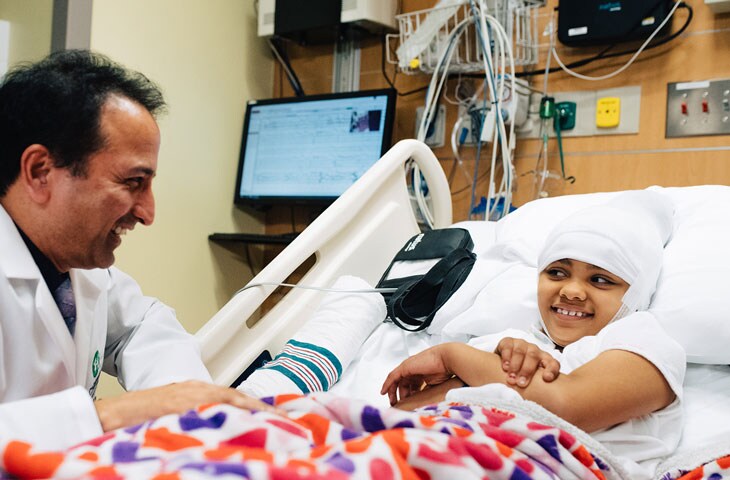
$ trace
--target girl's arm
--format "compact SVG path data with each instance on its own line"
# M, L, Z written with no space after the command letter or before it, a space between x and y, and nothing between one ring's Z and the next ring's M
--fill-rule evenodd
M650 362L639 355L623 350L608 350L569 374L562 374L550 383L545 382L541 375L535 375L531 383L525 388L507 384L499 356L490 352L484 352L464 344L448 343L425 351L406 360L389 375L383 387L383 392L388 392L393 400L399 383L404 382L410 385L419 379L428 383L428 379L454 375L470 386L478 386L490 383L502 383L515 390L524 398L535 402L582 429L589 432L609 427L636 417L654 412L669 405L674 400L675 395L662 373ZM425 355L429 361L421 362L418 356Z
M636 417L648 414L668 406L675 399L675 394L661 372L649 361L637 354L623 350L609 350L568 374L563 374L550 383L545 382L540 375L535 375L526 389L508 385L519 393L524 398L535 402L585 431L590 432L615 425ZM452 343L443 353L445 366L470 386L482 385L488 383L505 383L499 358L496 354L488 352L470 352Z

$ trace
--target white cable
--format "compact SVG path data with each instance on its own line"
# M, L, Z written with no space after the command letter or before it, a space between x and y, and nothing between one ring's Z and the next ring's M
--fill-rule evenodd
M546 179L548 175L549 155L547 140L543 135L547 135L546 129L548 120L542 119L540 123L539 136L542 142L537 161L534 174L536 187L534 199L542 198ZM555 30L554 10L551 16L549 25L550 33L549 49L547 53L545 73L544 74L543 97L548 96L548 79L551 59L551 55L554 50ZM540 168L542 160L542 169Z
M454 164L449 175L448 180L450 187L457 167L463 172L466 177L467 181L473 180L469 176L464 167L463 161L459 153L460 144L458 143L457 136L460 132L461 126L466 115L469 115L468 110L465 110L463 115L458 117L452 129L451 138L451 146L454 157Z
M497 41L495 45L499 45L501 62L497 70L506 71L504 57L506 51L509 55L511 94L516 100L516 89L514 69L514 58L511 47L511 41L499 21L494 17L485 13L484 0L480 0L480 20L482 36L482 46L485 51L485 71L493 82L489 82L490 94L493 98L496 126L493 138L493 151L490 175L490 191L488 195L485 219L489 219L497 208L497 196L503 196L503 210L501 216L505 216L508 212L508 202L511 203L512 189L512 154L508 141L504 120L501 113L501 101L503 93L504 74L502 76L499 90L495 92L494 78L490 67L491 53L487 47L491 43L486 41L489 37L485 21L489 20L490 24L497 34ZM496 190L492 188L496 164L496 143L498 139L500 143L503 169L500 187ZM514 121L510 121L510 137L514 136ZM490 201L493 195L494 201Z
M428 126L432 122L435 111L433 104L438 97L445 81L448 76L448 68L456 48L455 47L469 20L465 19L455 26L448 38L447 47L441 56L438 61L430 82L423 114L417 135L417 139L421 141L425 141Z
M478 10L472 0L472 4L476 15L478 12L478 23L477 29L482 49L484 65L485 75L487 82L489 96L492 100L492 107L497 125L494 133L498 131L501 118L500 103L500 99L497 95L494 77L492 74L492 61L489 37L489 32L486 26L485 11L486 7L483 0L479 0L479 8ZM492 156L490 168L490 176L488 186L487 200L485 208L485 218L488 218L491 210L490 205L493 195L495 198L495 204L497 192L494 189L494 177L496 168L496 146L494 134L493 134L492 149ZM483 121L482 130L486 124L486 119L489 114L485 112L485 121Z
M436 112L435 101L438 97L448 76L448 71L453 55L456 50L455 46L469 21L470 20L466 19L456 25L454 29L449 36L447 46L437 63L433 76L429 85L427 97L417 135L417 139L421 141L425 141L428 127L431 123ZM434 218L427 204L425 196L421 187L421 179L420 168L414 163L413 170L413 189L416 202L427 226L432 229L434 226Z
M670 19L678 7L682 2L681 0L677 0L670 12L664 20L653 32L626 64L617 70L611 73L597 77L593 77L580 74L569 69L560 59L555 48L552 48L552 54L561 68L567 73L577 78L590 81L598 81L614 77L628 68L642 52Z
M510 130L509 137L507 137L504 125L504 120L501 115L501 107L499 111L500 115L501 140L503 167L502 181L503 189L503 208L501 216L503 217L509 212L508 208L511 203L512 189L512 172L513 168L512 161L512 149L511 145L507 143L512 141L514 137L514 119L510 119ZM510 67L510 91L513 101L517 101L517 94L514 70L514 59L511 47L511 43L504 28L495 18L491 17L492 22L498 34L503 39L500 43L502 51L502 62L500 68L502 72L501 84L503 90L505 66L504 52L509 53ZM503 97L501 95L500 102Z
M449 184L451 184L457 165L461 165L462 161L459 152L459 145L457 139L457 135L461 126L463 122L463 117L459 116L455 122L452 129L451 138L451 146L454 157L455 162L452 168L452 170L449 176ZM468 111L466 114L468 115Z
M266 286L279 286L327 292L350 293L394 293L398 288L383 288L361 289L337 289L294 284L271 282L259 282L261 283L249 284L235 292L234 296L242 292L251 288Z
M436 112L433 106L438 93L441 89L445 80L453 51L453 43L460 33L459 30L455 30L450 38L450 40L443 54L439 59L429 87L427 97L417 135L417 139L425 142L428 127L431 123ZM434 220L426 201L424 193L421 187L421 178L420 169L417 164L413 165L413 189L416 202L427 226L432 229L434 226ZM441 75L441 82L437 81L439 72ZM445 60L447 62L445 68L443 65Z
M546 66L544 76L543 96L547 96L548 88L548 78L550 70L551 55L554 49L555 28L554 17L554 11L552 12L549 26L550 30L550 40L549 47L546 60Z

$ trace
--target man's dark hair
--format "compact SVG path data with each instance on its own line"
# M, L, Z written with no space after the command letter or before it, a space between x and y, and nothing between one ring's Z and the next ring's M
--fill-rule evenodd
M21 65L9 71L0 85L0 197L5 195L9 187L19 177L21 153L31 144L41 144L49 150L57 167L69 168L72 174L79 176L85 174L88 157L103 148L105 140L100 130L101 108L111 94L126 97L140 104L154 116L165 109L165 101L159 88L142 74L125 68L102 55L84 50L67 50L54 53L37 63Z

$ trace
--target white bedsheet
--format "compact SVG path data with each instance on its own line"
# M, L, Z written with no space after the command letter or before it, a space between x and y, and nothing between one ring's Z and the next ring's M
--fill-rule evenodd
M357 398L371 403L378 406L389 406L388 397L380 395L380 389L387 374L406 358L440 342L440 337L429 335L424 332L410 333L389 322L383 322L370 336L363 345L348 369L344 371L340 379L330 391L349 398Z

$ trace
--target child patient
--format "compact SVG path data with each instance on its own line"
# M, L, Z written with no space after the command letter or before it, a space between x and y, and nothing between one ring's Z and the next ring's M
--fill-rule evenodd
M566 219L550 233L538 258L538 300L539 314L532 332L508 330L499 334L475 338L469 344L447 343L426 350L404 361L388 375L380 392L389 394L390 403L400 408L410 409L444 400L457 401L461 398L474 398L480 391L473 389L453 389L462 386L476 387L491 384L506 385L482 387L482 394L518 395L533 401L588 432L620 458L626 458L634 479L648 475L660 458L672 453L678 444L682 426L681 389L685 371L685 354L680 345L668 336L647 309L656 286L662 260L663 247L671 234L672 210L668 200L655 192L639 191L621 194L608 204L584 209Z

